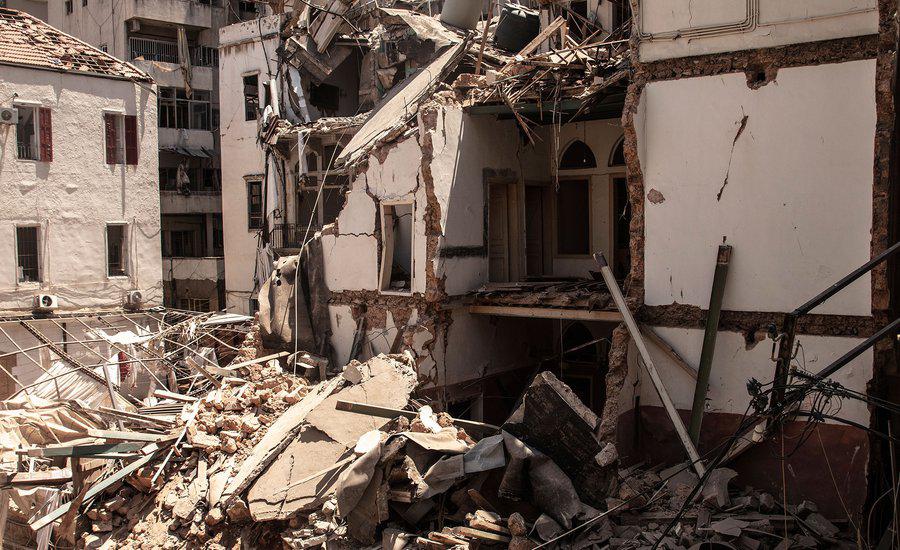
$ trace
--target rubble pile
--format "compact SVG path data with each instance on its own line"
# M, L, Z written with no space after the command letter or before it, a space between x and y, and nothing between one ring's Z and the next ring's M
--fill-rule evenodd
M271 353L261 346L257 325L246 336L228 367L208 367L202 378L212 387L202 395L157 391L156 406L180 407L176 419L165 430L152 415L135 413L126 432L78 414L78 404L50 404L43 414L61 426L85 423L90 440L72 438L64 444L33 443L16 453L35 457L33 472L6 473L5 483L45 487L65 485L66 505L24 492L15 493L11 516L39 531L51 527L55 540L87 548L236 548L240 547L434 549L494 546L522 550L542 547L595 548L689 548L712 541L738 548L834 547L841 544L841 529L820 514L812 502L786 507L770 494L730 487L736 472L723 467L713 471L696 501L685 503L699 480L688 463L668 468L621 467L615 444L599 437L600 421L552 372L538 373L503 426L453 418L416 398L417 379L410 354L376 356L364 362L353 361L334 377L318 381L291 374L292 366L317 362L312 354Z

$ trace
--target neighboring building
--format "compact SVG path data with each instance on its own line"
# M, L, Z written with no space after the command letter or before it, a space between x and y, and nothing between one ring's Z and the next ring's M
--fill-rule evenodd
M48 0L0 0L0 7L4 7L28 13L44 21L48 21Z
M273 76L274 53L279 44L279 29L283 19L278 16L270 16L254 21L235 24L221 29L219 36L221 116L224 122L220 129L222 149L223 198L222 205L225 239L226 304L233 313L253 314L257 306L258 277L264 278L270 269L272 257L261 250L261 240L267 203L274 210L274 197L264 197L265 190L274 188L275 173L268 174L270 182L266 183L266 156L257 143L258 125L261 103L268 96L267 87Z
M33 295L43 293L57 294L62 311L122 305L126 292L139 289L149 305L162 303L159 233L159 197L157 191L157 142L155 86L146 73L59 31L27 14L3 8L0 12L0 63L3 67L0 82L0 106L14 117L0 124L0 186L5 201L2 209L3 237L0 241L4 261L0 262L0 310L31 311Z
M0 210L0 308L5 323L0 341L0 396L16 389L4 372L12 372L21 385L35 380L52 362L47 349L10 356L20 341L25 349L34 344L36 326L53 342L85 338L86 328L72 316L120 310L135 290L141 292L143 308L161 305L163 297L159 241L160 224L157 167L156 85L146 73L21 12L0 7L0 194L5 202ZM36 295L42 295L39 324L30 323ZM97 324L86 315L87 323Z
M158 84L159 167L158 172L162 218L163 277L165 282L165 303L168 307L204 311L224 308L224 272L219 139L218 28L241 17L256 17L255 3L230 0L167 0L115 2L111 0L71 1L51 1L49 21L61 29L121 58L128 60L151 76Z

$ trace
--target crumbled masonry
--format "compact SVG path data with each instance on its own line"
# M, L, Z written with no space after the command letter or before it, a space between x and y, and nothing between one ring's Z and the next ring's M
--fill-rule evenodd
M126 444L152 460L85 500L80 514L62 516L74 525L79 548L242 548L251 539L257 547L312 548L453 548L502 547L532 549L561 537L566 547L642 548L659 540L666 524L686 501L698 480L688 465L619 467L615 446L597 439L598 420L565 385L548 372L538 375L503 428L454 418L416 405L416 378L408 355L376 356L364 362L354 361L322 382L295 376L287 368L289 358L261 347L258 324L252 326L229 366L208 369L208 388L160 399L154 407L177 415L166 429L153 430L135 420L125 420L125 432L103 431L93 414L63 402L54 406L67 413L67 424L99 437L67 441L74 448ZM688 548L701 541L717 541L755 548L781 548L779 540L807 547L842 545L841 528L820 515L812 502L783 506L777 497L747 488L737 492L729 483L737 473L726 468L717 470L662 542L665 548ZM35 485L44 485L57 474L72 479L71 469L39 461ZM18 507L41 497L15 488L10 514L27 519L29 512ZM27 435L29 456L44 456L61 447ZM7 482L20 487L19 474L5 474ZM554 431L580 438L554 441ZM580 463L587 468L582 475L571 469ZM54 536L72 539L60 527ZM359 412L343 410L350 401ZM587 462L580 454L597 452ZM119 468L107 462L110 473Z

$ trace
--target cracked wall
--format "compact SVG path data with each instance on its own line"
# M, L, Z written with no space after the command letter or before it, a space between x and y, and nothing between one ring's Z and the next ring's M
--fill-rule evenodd
M449 386L526 365L527 336L510 321L472 315L454 298L477 288L487 281L487 261L483 230L484 220L483 175L485 171L516 175L539 162L536 155L524 155L522 142L513 122L470 117L453 105L425 104L409 130L396 140L376 148L362 164L356 166L342 211L333 227L322 233L325 279L332 296L329 307L332 329L332 344L338 365L347 362L358 320L365 316L367 347L363 353L388 352L396 342L405 344L417 357L420 378L431 386ZM413 201L413 275L410 293L379 291L380 252L384 242L378 218L381 205L394 201ZM479 253L443 256L440 252L444 249L482 249ZM452 399L453 395L437 395L443 399Z
M701 440L701 453L732 432L748 402L745 381L752 376L765 383L772 379L771 341L764 340L766 327L883 249L887 241L887 172L892 106L889 88L893 42L892 12L882 7L882 37L875 36L874 1L863 12L827 23L815 21L764 37L754 30L709 40L694 38L640 46L641 60L633 49L634 72L623 115L629 183L633 210L631 299L644 304L637 315L671 344L690 365L698 364L717 246L724 240L734 246ZM785 487L791 502L804 498L836 504L840 495L854 515L864 503L871 444L866 432L827 421L818 430L832 463L824 464L818 441L805 446L787 461ZM875 270L803 319L797 365L811 371L819 370L873 332L888 302L885 273ZM656 460L680 451L658 398L636 361L636 351L628 345L628 377L609 377L612 392L619 388L618 410L607 410L605 421L617 413L620 454L634 460ZM768 441L734 463L742 483L783 488L770 472L781 470L778 446ZM694 381L653 346L650 350L678 409L690 410ZM879 361L871 349L833 377L849 388L865 392ZM859 403L845 404L839 416L868 426L871 413ZM822 483L817 473L832 466L838 474L838 485ZM826 514L845 516L843 508L826 504ZM620 355L625 344L618 341L611 354ZM757 49L798 40L810 42ZM690 53L729 52L680 58ZM802 423L788 424L791 437Z

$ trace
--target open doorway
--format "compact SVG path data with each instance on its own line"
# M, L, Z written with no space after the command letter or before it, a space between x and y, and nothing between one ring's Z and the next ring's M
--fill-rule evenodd
M576 321L561 329L560 379L574 391L581 401L597 414L602 414L606 396L606 375L608 371L609 339L606 335L593 331L584 323Z

